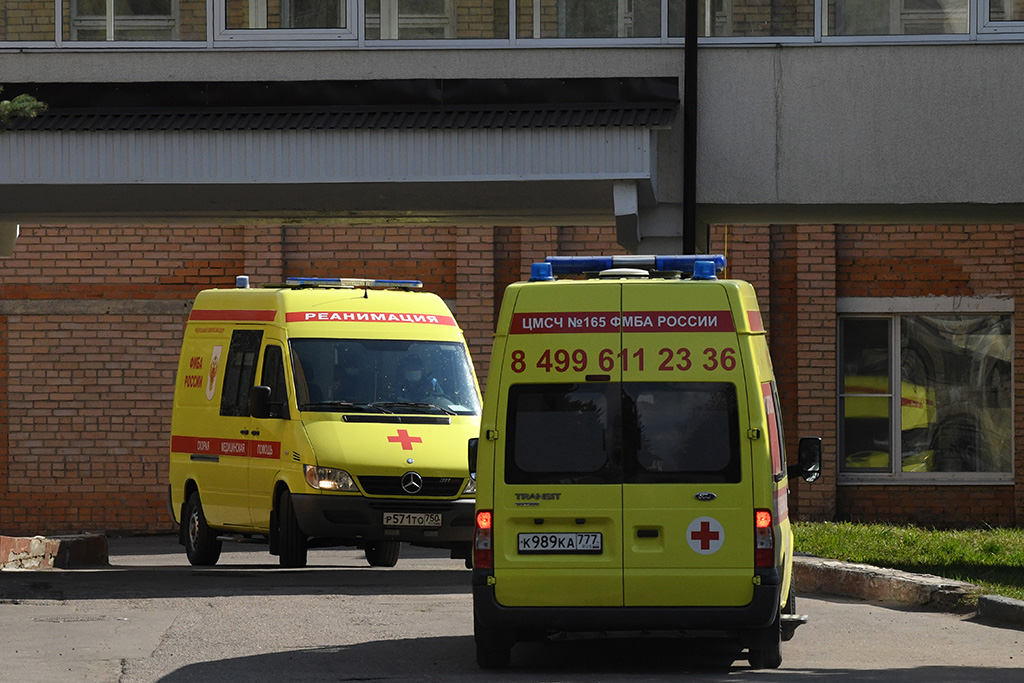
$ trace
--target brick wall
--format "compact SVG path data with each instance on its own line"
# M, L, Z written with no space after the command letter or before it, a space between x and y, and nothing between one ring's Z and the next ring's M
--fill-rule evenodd
M274 225L24 226L13 258L0 261L0 533L17 535L88 530L155 531L171 529L165 508L167 434L178 348L189 304L199 289L233 285L235 275L248 274L257 285L295 275L418 278L452 305L470 345L481 382L485 386L493 329L504 287L527 276L530 264L550 254L625 253L615 242L614 228L516 227ZM936 525L1023 524L1024 486L839 485L836 470L836 298L857 296L1006 295L1024 303L1024 285L1013 275L1024 270L1024 249L1017 248L1022 226L716 226L710 251L728 254L728 276L750 280L759 292L783 404L789 460L794 460L799 436L823 436L826 470L816 484L792 483L795 518L905 521ZM1015 459L1016 480L1024 483L1024 463ZM1017 356L1024 352L1024 335L1016 334Z
M793 505L796 518L911 523L940 526L1018 525L1024 522L1024 465L1019 457L1015 459L1015 485L847 485L838 483L837 468L836 397L837 297L1004 296L1022 302L1024 292L1015 275L1024 265L1017 242L1022 226L967 226L921 225L910 226L838 225L834 226L721 226L715 229L711 251L724 251L729 257L729 276L750 280L758 290L767 327L784 414L787 447L790 461L795 460L796 442L800 436L822 435L826 463L821 478L811 486L801 481L793 482ZM1019 333L1015 334L1017 358L1024 350ZM1016 405L1015 424L1024 416L1021 405ZM1014 451L1021 452L1024 442L1017 434ZM1018 312L1014 327L1020 327Z
M13 258L0 261L0 533L14 536L81 531L152 532L172 529L166 508L168 430L178 351L190 302L201 288L234 286L235 275L248 274L255 285L297 275L415 278L452 304L474 356L481 384L485 384L494 323L504 286L528 274L529 263L550 254L619 253L613 228L458 228L451 226L258 225L96 225L24 226Z

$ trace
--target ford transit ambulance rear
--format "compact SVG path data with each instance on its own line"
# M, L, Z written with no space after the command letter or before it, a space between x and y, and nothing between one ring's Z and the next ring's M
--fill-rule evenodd
M780 666L781 644L805 618L796 615L792 593L792 541L787 503L788 480L777 391L755 293L747 282L717 279L724 257L553 257L534 267L531 280L507 287L495 338L477 458L477 521L473 581L475 632L479 665L488 669L507 665L514 642L562 631L641 631L697 633L728 637L748 649L749 662L758 669ZM802 442L801 475L813 480L820 465L820 438ZM555 279L585 273L586 279Z
M403 542L445 549L468 562L473 531L474 483L468 468L468 443L478 434L481 405L475 374L462 332L442 299L420 291L418 281L342 279L294 279L283 285L250 288L242 277L238 288L206 290L198 295L187 322L175 390L170 447L170 498L173 517L181 525L180 539L192 565L212 565L218 560L224 536L266 540L285 567L305 566L309 546L346 545L362 548L371 566L394 566Z

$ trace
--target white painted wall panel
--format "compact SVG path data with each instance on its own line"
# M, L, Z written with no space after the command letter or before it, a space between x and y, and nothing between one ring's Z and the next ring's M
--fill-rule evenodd
M639 179L651 176L651 131L639 128L553 128L545 129L466 130L220 131L25 132L0 135L0 183L15 185L107 184L280 183L430 182L598 179Z

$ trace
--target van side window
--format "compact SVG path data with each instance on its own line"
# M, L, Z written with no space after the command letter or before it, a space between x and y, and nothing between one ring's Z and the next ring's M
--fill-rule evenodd
M259 330L236 330L232 336L224 372L224 381L220 412L221 416L245 416L249 415L248 404L249 393L255 381L257 362L263 332Z
M768 431L770 455L772 460L773 474L775 481L779 481L783 478L785 458L784 448L783 425L776 383L773 379L772 382L763 384L762 387L768 424Z
M289 414L282 347L275 345L268 345L265 350L260 384L271 387L271 394L269 402L270 417L287 419Z
M627 445L627 481L635 483L692 483L709 482L734 483L740 481L739 420L735 385L728 383L694 383L624 383Z
M545 384L541 385L514 385L509 389L508 436L505 478L508 483L524 484L617 483L621 481L619 426L620 402L617 384Z

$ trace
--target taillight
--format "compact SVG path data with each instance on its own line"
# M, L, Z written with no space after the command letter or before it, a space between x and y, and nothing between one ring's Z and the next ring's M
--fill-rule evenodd
M755 568L771 569L775 567L775 544L772 511L759 509L754 513L755 531Z
M493 517L492 510L481 510L477 512L474 539L474 546L473 565L475 569L493 569L493 533L492 529Z

